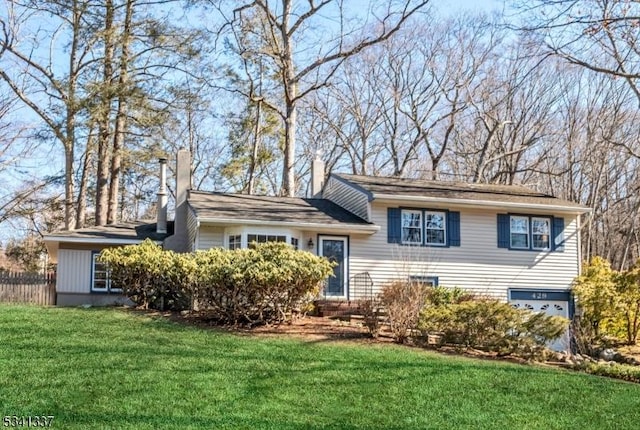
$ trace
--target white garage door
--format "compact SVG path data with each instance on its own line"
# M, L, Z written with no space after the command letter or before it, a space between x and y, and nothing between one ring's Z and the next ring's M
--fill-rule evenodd
M563 296L568 296L568 293L545 293L526 291L511 291L510 298L510 302L516 309L526 309L535 312L543 312L548 315L553 316L559 316L570 319L569 300L551 300L558 298L564 298ZM564 335L548 344L548 347L556 351L569 351L570 346L568 330Z

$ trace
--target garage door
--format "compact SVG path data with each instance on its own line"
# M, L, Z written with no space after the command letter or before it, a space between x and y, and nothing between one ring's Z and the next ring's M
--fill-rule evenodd
M561 291L523 290L510 290L510 302L516 309L526 309L535 312L543 312L550 316L560 316L569 319L572 313L570 308L571 302L570 292ZM557 351L567 351L570 349L569 336L568 330L564 335L548 344L548 347Z

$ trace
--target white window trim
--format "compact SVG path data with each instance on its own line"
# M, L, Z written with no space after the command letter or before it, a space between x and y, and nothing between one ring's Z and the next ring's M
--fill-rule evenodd
M243 242L242 234L238 233L232 233L227 235L226 240L227 238L227 243L226 249L231 250L237 249L241 249L242 247L242 240ZM232 243L232 238L239 238L239 242L234 240L234 246L233 248L231 247Z
M401 243L407 245L422 245L424 242L424 211L420 210L402 209L401 212L400 222L401 222L400 229ZM420 222L418 227L420 230L420 241L407 241L403 239L404 237L403 230L405 229L404 222L404 214L418 214L420 218ZM405 227L408 228L416 228L414 227Z
M447 247L447 212L443 211L436 211L430 210L424 212L423 220L424 230L424 242L426 245ZM427 223L426 219L429 214L441 215L443 219L443 228L441 229L427 228ZM427 230L443 231L443 243L435 242L429 242L428 239Z
M123 289L115 288L111 288L111 282L110 275L107 268L106 273L106 288L95 288L95 284L96 278L95 280L96 267L97 259L101 253L95 251L92 255L91 278L91 284L90 288L91 292L102 293L121 293Z
M547 217L531 217L530 222L531 240L530 238L531 244L531 249L536 250L551 250L551 242L552 230L553 228L551 219ZM547 245L546 247L535 247L533 238L534 234L533 229L533 224L534 220L541 220L546 222L548 226Z
M529 216L515 215L510 215L509 222L509 244L511 249L521 249L525 250L527 249L531 249L531 219ZM513 233L511 226L511 221L515 218L525 219L527 223L527 233L526 231L527 239L527 247L518 246L514 246L513 241L513 234L517 234L521 235L526 233L517 232Z

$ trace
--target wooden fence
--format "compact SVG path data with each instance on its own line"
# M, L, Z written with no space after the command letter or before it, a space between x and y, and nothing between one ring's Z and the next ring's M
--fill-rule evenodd
M56 305L56 295L55 286L56 282L55 273L40 274L13 272L2 272L0 275L0 302L11 303L25 303L41 305Z

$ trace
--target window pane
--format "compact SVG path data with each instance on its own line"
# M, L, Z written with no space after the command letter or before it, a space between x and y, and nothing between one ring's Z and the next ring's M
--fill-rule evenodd
M528 242L528 234L511 233L511 247L516 248L527 248L529 247Z
M402 222L401 237L403 243L418 244L422 243L422 213L415 211L402 211Z
M421 213L417 212L402 212L402 227L412 228L421 227Z
M241 235L230 235L229 238L229 248L230 250L239 249L241 248Z
M103 291L108 292L110 289L110 282L108 269L106 265L98 261L99 254L95 253L93 256L92 262L93 264L92 272L93 276L92 282L91 289L95 291Z
M516 217L512 216L511 219L511 233L517 233L528 234L529 230L528 229L528 218L526 217Z
M426 228L440 229L444 230L444 214L440 214L428 213L426 215Z
M425 216L425 229L426 243L430 244L434 244L443 245L446 243L445 234L445 220L446 214L442 212L427 212Z
M546 219L539 219L534 218L532 221L532 228L533 234L549 234L550 228L550 220Z
M426 242L432 244L444 244L445 242L445 234L444 230L438 230L428 229L426 232Z
M550 242L550 219L544 218L532 218L532 247L536 249L548 249Z

